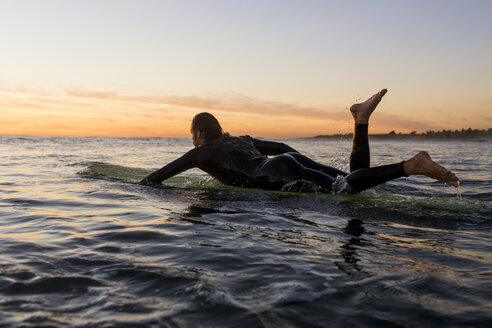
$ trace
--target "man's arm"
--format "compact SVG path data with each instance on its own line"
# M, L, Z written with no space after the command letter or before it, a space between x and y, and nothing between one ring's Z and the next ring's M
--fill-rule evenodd
M276 142L263 140L252 138L255 147L264 155L277 155L289 152L294 152L298 153L298 151L287 145L283 143Z
M196 149L192 149L185 154L179 158L166 165L160 169L152 173L140 181L140 184L150 185L151 184L157 184L169 178L182 172L197 166L198 164L197 157L197 153Z

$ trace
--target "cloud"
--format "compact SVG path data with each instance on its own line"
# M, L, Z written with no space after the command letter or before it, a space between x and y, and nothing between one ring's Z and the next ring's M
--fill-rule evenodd
M70 96L76 97L89 98L108 100L120 99L121 97L117 95L117 92L99 90L82 88L68 87L66 87L65 90L66 94Z
M167 106L174 106L190 108L201 110L211 110L225 112L244 113L274 116L285 116L298 117L310 119L343 120L347 119L347 114L340 110L302 106L273 101L265 101L256 99L237 93L230 94L219 97L203 97L191 96L187 97L173 96L140 96L124 94L110 91L99 90L83 88L66 87L65 91L68 96L88 99L129 103L143 103Z
M32 88L21 85L14 87L4 86L0 86L0 92L11 93L27 94L34 95L45 95L50 94L53 90L51 87L49 90L45 89L37 88Z
M202 111L209 111L219 115L224 126L230 133L260 133L264 136L302 136L348 132L352 129L352 118L346 107L313 107L274 101L266 101L252 98L239 93L232 93L216 96L161 96L130 94L114 91L68 86L35 89L24 87L11 88L0 86L0 104L3 114L0 118L0 124L17 120L19 133L28 127L39 126L38 131L44 126L53 134L58 123L66 132L71 125L76 135L94 135L98 133L102 135L113 135L172 136L182 136L188 134L190 118L196 113ZM381 133L393 130L400 131L421 131L443 129L428 118L421 120L383 112L377 113L373 119L371 129L373 133ZM15 123L8 131L16 131Z
M122 94L117 92L82 88L69 87L64 90L70 96L87 99L120 102L133 105L142 109L146 107L138 104L150 104L164 106L173 106L191 109L195 109L199 111L214 111L232 113L254 114L264 116L271 116L276 117L277 121L282 120L287 122L295 118L333 122L344 122L351 121L351 116L346 108L332 109L302 106L275 101L265 101L256 99L237 93L229 94L218 97L199 97L193 96L187 97L169 96L165 97L161 96L141 96ZM373 122L379 129L407 131L412 130L424 131L438 128L439 126L428 121L418 120L392 114L382 113L378 113Z

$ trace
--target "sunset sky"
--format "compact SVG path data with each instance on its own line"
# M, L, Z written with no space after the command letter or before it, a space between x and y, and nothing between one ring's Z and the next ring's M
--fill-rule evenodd
M189 136L189 125L194 114L205 110L216 115L225 130L231 133L267 137L297 137L350 132L353 126L348 109L352 103L364 100L382 88L390 89L371 121L370 133L422 131L430 130L492 127L492 0L402 0L354 1L226 0L134 1L0 0L0 134L19 135L128 136Z

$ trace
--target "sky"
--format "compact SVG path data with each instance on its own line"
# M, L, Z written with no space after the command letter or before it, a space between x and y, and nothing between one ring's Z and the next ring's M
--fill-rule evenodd
M362 101L383 88L390 90L371 118L370 133L403 132L471 128L492 128L492 0L347 0L343 1L287 0L214 0L138 1L112 0L56 1L0 0L0 135L188 137L191 120L196 113L207 111L218 117L224 130L234 135L248 134L256 137L287 138L351 132L353 123L348 109L351 104Z

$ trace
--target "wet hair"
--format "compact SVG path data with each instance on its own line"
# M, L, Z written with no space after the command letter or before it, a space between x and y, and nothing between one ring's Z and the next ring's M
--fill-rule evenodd
M193 119L191 125L191 132L200 131L205 141L210 141L214 140L221 139L224 134L223 130L218 121L211 113L203 112L196 115Z

